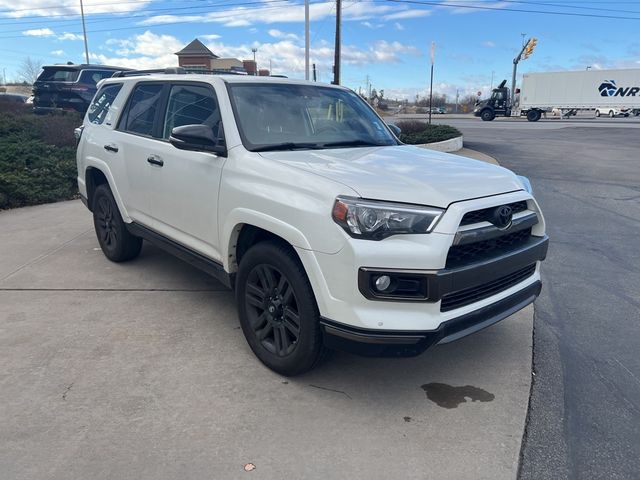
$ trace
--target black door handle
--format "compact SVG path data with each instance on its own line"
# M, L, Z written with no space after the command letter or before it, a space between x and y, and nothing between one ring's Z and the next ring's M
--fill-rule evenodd
M164 164L163 160L157 157L153 156L149 156L146 161L150 164L155 165L162 167Z
M104 149L108 151L110 151L116 153L118 152L118 147L113 145L104 145Z

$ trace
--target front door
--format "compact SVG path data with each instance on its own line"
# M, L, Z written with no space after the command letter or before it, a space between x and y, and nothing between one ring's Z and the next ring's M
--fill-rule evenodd
M179 150L169 143L169 137L173 128L180 126L194 124L203 124L213 128L216 134L221 127L221 118L216 93L211 85L197 82L172 83L163 120L162 141L156 143L148 153L157 162L150 170L148 179L152 188L151 201L151 211L155 221L154 229L165 236L202 254L217 261L221 260L218 238L218 194L222 171L226 158L217 156L213 153Z

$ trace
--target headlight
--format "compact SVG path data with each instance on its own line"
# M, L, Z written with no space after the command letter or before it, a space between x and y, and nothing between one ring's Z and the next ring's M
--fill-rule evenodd
M373 240L380 240L395 234L423 234L431 231L442 214L444 210L435 208L396 203L368 200L346 197L338 197L335 202L332 215L334 220L352 237Z
M530 194L533 195L533 191L532 186L530 181L527 177L518 175L518 179L520 180L522 184L524 189Z

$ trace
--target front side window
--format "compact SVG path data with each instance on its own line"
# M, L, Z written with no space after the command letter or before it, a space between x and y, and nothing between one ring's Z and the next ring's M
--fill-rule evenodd
M104 121L111 105L122 87L122 84L110 84L102 87L95 96L88 110L87 116L90 122L94 124L102 124Z
M185 125L201 124L209 126L214 130L214 136L217 136L221 117L216 97L214 92L210 87L195 85L175 85L171 87L165 118L163 134L164 139L168 139L173 128Z
M251 84L239 83L228 86L237 123L245 148L254 151L302 148L330 148L393 145L398 144L385 124L358 95L350 91L328 87L282 84Z
M126 124L123 129L132 133L149 136L153 136L154 124L155 120L162 96L163 85L156 83L141 83L136 86L131 96L126 114Z

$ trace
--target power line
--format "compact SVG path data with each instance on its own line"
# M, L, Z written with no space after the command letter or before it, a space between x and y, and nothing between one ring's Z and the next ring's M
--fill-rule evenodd
M140 18L147 17L152 18L147 12L170 12L178 10L190 10L189 14L212 13L216 11L221 11L230 10L239 6L272 4L277 3L288 3L290 0L264 0L260 1L254 1L235 3L229 3L218 5L222 9L218 10L211 10L210 7L202 6L195 6L155 9L139 12L132 14L126 14L125 20L132 18ZM36 24L40 25L44 24L55 28L63 26L69 23L77 23L79 18L67 20L58 20L25 22L24 24ZM115 17L120 17L123 13L111 13L109 18L88 19L87 22L93 24L108 21L113 21ZM20 29L5 31L2 33L22 32L25 27L20 28ZM1 25L11 24L9 25L22 24L19 22L0 22ZM238 12L248 11L250 9L239 9ZM203 8L207 10L199 11Z
M280 6L262 7L250 9L251 8L244 9L240 12L237 11L231 14L225 15L217 15L207 19L205 18L197 22L189 21L162 22L155 24L140 25L127 27L89 30L88 33L95 33L116 31L129 30L147 29L153 26L160 26L186 24L199 23L216 23L217 20L237 17L239 13L249 13L255 11L261 12L264 11L291 8L289 4ZM14 35L12 36L2 36L0 39L24 38L24 35ZM207 13L225 13L225 10L218 11L200 12L200 14ZM81 32L64 32L80 35L83 33ZM190 15L184 14L186 15L176 15L178 18ZM322 2L313 2L317 4Z
M584 17L606 19L629 20L640 20L640 17L635 17L608 15L602 15L571 12L545 11L539 10L508 8L474 5L466 5L454 3L441 3L433 1L407 0L371 0L372 3L376 3L387 2L399 4L406 4L455 8L461 8L479 10L508 12L529 13L547 15L551 15L577 17Z

